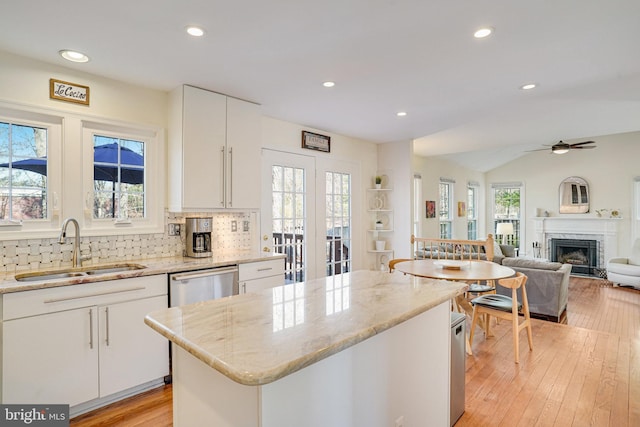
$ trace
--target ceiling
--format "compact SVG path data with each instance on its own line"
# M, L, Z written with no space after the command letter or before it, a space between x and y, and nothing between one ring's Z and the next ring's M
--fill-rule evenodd
M468 1L400 0L235 0L115 0L98 2L82 0L32 0L4 2L0 19L0 49L130 83L168 91L184 82L262 104L265 115L327 131L376 142L415 141L416 153L427 156L444 155L479 170L488 170L506 159L555 142L640 130L640 107L639 0L575 0L526 2L509 0ZM85 52L92 60L83 64L68 63L57 54L62 48ZM196 24L206 29L204 38L186 36L185 26ZM473 32L484 25L496 29L488 39L474 39ZM531 81L539 86L527 92L518 88ZM323 81L335 81L334 88L323 88ZM406 117L396 117L397 111L407 111Z

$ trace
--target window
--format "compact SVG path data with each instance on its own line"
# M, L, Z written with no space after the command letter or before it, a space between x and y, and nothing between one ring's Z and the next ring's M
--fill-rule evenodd
M449 180L443 180L442 177L439 186L439 214L440 236L441 239L452 239L452 222L453 186L454 182Z
M94 175L93 179L94 191L93 218L97 219L114 218L145 218L145 187L144 183L145 169L145 142L95 134L93 138L93 148L94 156L93 165Z
M91 234L98 233L108 235L122 233L121 228L131 228L132 232L149 233L163 232L163 212L164 176L161 171L164 164L162 132L157 129L113 122L82 121L83 128L81 141L83 169L83 199L84 209L90 210L91 216L84 216L83 228Z
M48 190L47 171L47 128L4 122L0 122L0 220L9 221L16 221L48 218L47 194Z
M351 175L346 173L330 172L326 172L326 273L327 277L351 271Z
M421 237L421 222L422 214L421 216L422 198L422 179L420 174L415 174L413 180L413 231L414 236Z
M306 262L305 232L306 214L305 168L301 168L273 165L272 170L272 225L274 252L286 254L285 267L285 278L287 283L301 282L305 280Z
M521 216L522 184L518 183L507 183L505 184L492 184L493 202L494 209L493 216L493 228L492 232L498 241L502 242L503 238L506 243L514 246L519 247L521 239L521 228L520 230ZM513 224L514 235L496 236L497 224L502 222L509 222Z
M478 185L474 183L469 183L467 190L467 240L476 240L478 235L477 227L478 223Z

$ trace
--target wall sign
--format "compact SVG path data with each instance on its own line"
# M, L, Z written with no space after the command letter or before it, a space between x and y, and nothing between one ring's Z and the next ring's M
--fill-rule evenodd
M53 79L50 79L50 98L80 104L89 105L90 87L64 81Z
M330 152L330 137L328 136L317 134L310 132L306 131L302 131L302 148L305 148L323 152Z

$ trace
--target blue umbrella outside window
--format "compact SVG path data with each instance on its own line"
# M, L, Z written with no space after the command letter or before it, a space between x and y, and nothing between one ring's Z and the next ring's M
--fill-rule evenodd
M120 182L130 184L144 184L144 157L125 147L119 147L117 143L113 143L94 147L94 180L118 182L118 148L120 148ZM30 171L46 175L47 171L47 163L46 158L30 158L11 163L12 168ZM2 163L0 167L10 167L9 163Z

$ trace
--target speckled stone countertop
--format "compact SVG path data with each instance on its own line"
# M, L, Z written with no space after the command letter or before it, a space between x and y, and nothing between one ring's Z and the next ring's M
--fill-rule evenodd
M270 383L343 350L424 312L462 293L468 287L462 283L420 278L402 274L373 271L358 271L341 275L319 279L305 283L283 285L254 294L245 294L152 312L145 319L146 324L205 363L238 383L248 385L261 385Z
M111 263L107 265L115 267L128 264L139 264L146 267L142 269L95 275L84 275L75 277L46 280L39 280L24 282L17 281L14 274L0 276L0 294L47 288L128 278L187 271L267 260L280 258L285 259L283 254L268 254L260 252L242 252L202 258L176 257L171 257L137 260L129 260L118 263ZM93 269L105 264L92 264L86 261L82 268L75 269L67 268L25 271L19 273L36 273L64 271L70 270L80 272Z

